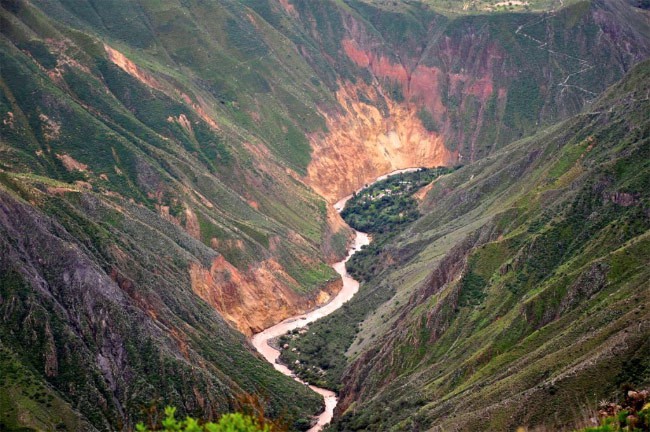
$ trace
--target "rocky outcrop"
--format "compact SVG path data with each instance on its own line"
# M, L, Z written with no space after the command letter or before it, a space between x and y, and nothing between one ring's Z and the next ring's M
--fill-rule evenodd
M618 191L620 192L615 192L609 193L604 196L604 201L609 201L618 205L625 207L631 206L636 204L639 202L638 197L633 194L628 193Z
M311 139L313 150L306 180L318 193L332 203L358 189L383 174L403 168L444 166L455 164L458 155L445 147L443 137L437 133L426 130L418 118L417 106L396 103L389 99L385 99L377 89L364 84L342 84L342 86L337 92L337 100L343 109L343 113L329 114L323 113L328 125L328 133L313 135ZM386 112L382 113L377 105L386 104ZM360 100L359 94L364 94L368 99Z
M340 279L334 280L324 286L305 295L299 294L290 287L298 284L290 277L276 261L269 259L247 272L241 272L225 260L223 256L214 259L210 267L206 268L198 263L192 263L189 270L192 288L194 292L212 306L235 327L248 336L261 331L291 316L297 315L325 303L341 289L342 283Z

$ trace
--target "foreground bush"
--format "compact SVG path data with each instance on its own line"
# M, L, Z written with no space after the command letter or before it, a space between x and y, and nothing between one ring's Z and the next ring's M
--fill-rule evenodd
M141 423L136 426L136 431L141 432L163 431L166 432L271 432L272 428L268 425L261 425L259 421L251 416L240 413L232 413L223 415L217 423L210 422L202 424L194 418L188 417L184 420L179 420L175 418L176 408L168 406L165 410L165 418L162 422L162 427L151 430Z
M649 392L646 390L639 392L631 390L626 393L625 401L622 406L614 403L607 403L601 404L599 411L599 416L601 419L601 426L589 427L581 430L578 432L614 432L618 431L639 432L650 432L650 403L648 403Z

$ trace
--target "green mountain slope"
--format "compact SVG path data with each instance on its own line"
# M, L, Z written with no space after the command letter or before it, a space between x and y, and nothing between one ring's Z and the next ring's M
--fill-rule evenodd
M7 0L0 2L0 313L1 376L0 421L5 428L112 430L131 427L154 409L170 403L197 417L211 418L236 407L244 393L261 397L269 415L293 421L310 416L322 406L315 395L265 365L243 337L312 306L338 289L339 283L328 263L342 257L350 232L327 205L382 172L413 165L434 165L486 158L512 140L575 113L650 52L649 17L618 0L583 2L546 14L445 16L423 4L403 3L397 9L359 1L248 0L190 1Z
M380 259L405 256L399 266L391 266L376 277L375 285L391 285L399 294L365 322L357 339L376 337L359 356L353 359L345 375L340 417L335 430L418 430L436 428L443 430L512 430L520 426L544 426L555 431L570 427L581 419L582 412L602 398L612 397L623 383L642 387L650 382L648 309L650 256L649 161L650 63L644 62L581 115L503 149L499 154L464 168L435 182L420 207L426 214L381 255Z
M3 352L2 413L0 421L7 428L21 425L37 429L52 430L62 422L67 430L75 430L73 419L83 418L99 430L132 428L135 422L146 418L149 409L171 404L205 418L237 408L237 400L246 394L266 395L271 416L285 415L289 421L317 410L321 402L302 386L277 375L253 353L240 333L231 328L215 311L192 292L186 271L188 262L199 257L207 262L214 253L170 223L152 226L153 213L134 204L105 202L90 193L72 191L62 185L60 195L50 196L44 190L57 186L51 182L26 184L3 175L0 211L2 221L0 298L3 323L0 332ZM15 370L17 362L25 371Z
M95 28L69 25L25 2L3 2L0 46L2 126L0 200L1 207L0 308L3 318L0 335L3 351L3 378L17 367L16 380L3 380L0 423L4 427L77 430L80 422L104 431L131 427L154 409L170 404L204 419L237 408L238 400L248 393L261 397L268 415L291 422L318 412L322 403L317 395L276 372L259 357L235 328L250 333L314 304L320 291L337 289L327 262L342 253L348 231L339 231L337 246L329 240L334 233L323 201L297 178L310 154L306 140L277 97L257 102L266 110L263 143L243 105L230 97L203 109L202 98L220 98L216 86L189 80L179 71L139 58L146 66L137 66L104 46ZM281 76L287 85L279 91L295 113L304 111L304 99L292 95L293 81ZM303 121L300 128L318 127Z

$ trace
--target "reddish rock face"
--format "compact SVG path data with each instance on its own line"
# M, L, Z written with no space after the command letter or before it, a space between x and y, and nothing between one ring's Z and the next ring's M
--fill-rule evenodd
M430 167L457 163L462 158L460 150L449 150L457 146L447 144L469 141L469 153L463 157L475 159L475 148L484 119L486 104L496 91L501 106L508 95L505 88L496 88L490 72L495 61L502 59L495 47L476 57L476 72L447 73L438 67L419 64L417 59L408 59L398 62L378 49L365 48L357 40L367 40L358 27L351 24L351 32L357 35L341 42L345 55L357 66L368 70L374 79L398 88L402 96L398 101L375 82L370 85L360 82L341 82L336 97L342 109L338 115L323 114L327 121L329 133L310 137L314 150L306 181L328 200L333 201L352 192L383 173L399 169L420 166ZM448 109L442 100L450 95L460 95L459 111L470 109L469 104L478 104L477 117L469 137L463 128L454 128ZM441 49L441 56L451 59L463 49L446 39ZM422 111L428 112L438 127L436 131L426 129L420 115Z
M454 164L457 159L457 153L448 150L444 144L444 139L440 134L426 130L419 119L416 105L395 103L389 99L386 100L387 114L381 113L376 104L371 105L359 99L359 94L363 94L377 101L382 97L376 88L362 83L352 84L342 84L337 94L337 98L344 111L339 115L323 114L327 121L329 133L311 136L313 151L306 180L320 195L333 202L351 193L381 175L399 169L414 167L431 167Z
M361 49L353 40L346 39L341 42L346 54L357 66L369 69L375 77L388 80L399 85L406 99L417 102L417 105L426 107L434 114L441 114L444 109L440 96L439 84L441 71L437 68L419 65L409 71L404 64L393 63L388 57Z
M624 192L615 192L606 197L606 199L614 203L624 207L628 207L637 203L638 201L638 197L636 197L632 194Z
M438 68L422 66L417 66L411 75L408 85L407 97L411 100L428 109L433 115L436 120L441 120L445 109L441 99L440 86L442 72Z
M332 294L336 294L341 288L341 279L336 280L306 297L299 295L287 285L287 280L297 285L278 263L271 259L262 262L257 268L242 272L228 262L222 255L213 261L211 268L206 268L197 263L191 264L189 271L193 291L216 309L240 331L249 336L285 319L327 302Z

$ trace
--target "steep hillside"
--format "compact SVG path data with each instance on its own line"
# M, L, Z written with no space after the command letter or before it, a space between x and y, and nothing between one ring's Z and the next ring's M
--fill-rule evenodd
M111 44L51 21L39 10L20 1L14 9L3 9L2 73L3 96L3 168L13 172L26 172L72 183L110 199L121 198L132 200L158 213L159 218L183 227L187 233L221 255L220 261L190 267L194 290L246 333L258 330L311 305L297 294L324 289L335 274L325 263L342 253L347 233L327 210L324 202L300 182L298 173L306 168L310 150L303 130L297 129L297 113L308 111L305 100L289 93L297 90L288 75L277 80L281 96L270 96L261 90L248 88L255 79L249 76L244 83L248 91L232 89L220 95L219 84L176 68L162 69L160 54L141 54L140 61L159 55L150 70L136 64ZM268 286L276 287L279 311L261 300L269 292ZM248 107L249 102L267 105L269 116ZM192 69L205 74L198 59L193 59ZM224 274L242 282L235 289ZM317 122L301 122L301 127L319 127ZM237 86L237 79L228 79L228 85ZM257 123L264 134L252 126ZM119 26L122 32L130 26Z
M345 110L342 116L326 117L330 133L314 139L312 161L308 169L308 181L322 195L332 199L347 195L360 184L393 169L420 165L433 166L442 164L467 163L489 155L508 143L544 126L578 112L639 60L646 58L650 47L649 15L617 0L573 3L568 7L543 14L515 13L445 17L426 5L417 2L390 7L351 0L337 13L326 3L315 8L296 2L295 8L302 22L340 21L333 27L318 26L309 30L336 63L337 71L350 70L350 62L360 70L355 77L345 76L335 95ZM332 40L341 40L340 46L330 46Z
M238 408L237 400L249 393L267 397L269 416L285 415L289 422L317 411L321 402L305 387L275 374L272 367L259 360L242 335L230 327L213 308L193 293L187 268L193 265L209 266L219 256L170 222L155 219L154 212L124 200L105 201L89 192L39 177L22 178L0 175L0 313L4 321L0 329L2 386L0 390L0 423L9 428L20 425L40 430L66 429L80 430L76 424L88 422L100 430L131 429L137 420L146 419L148 410L169 403L206 418Z
M309 101L295 96L295 82L308 82L308 75L294 80L283 74L273 97L261 93L259 104L269 111L250 111L234 97L253 99L254 90L220 92L217 82L202 81L190 70L162 66L169 60L158 53L135 55L140 65L125 56L147 38L136 32L127 41L103 36L98 27L83 25L25 2L3 2L0 11L1 113L0 180L0 305L3 378L0 405L2 427L26 427L49 430L63 424L69 431L88 423L101 430L128 429L154 409L169 403L205 419L236 408L238 399L249 393L261 397L269 415L293 421L314 414L322 405L316 394L277 373L258 356L235 328L247 335L325 300L341 286L327 263L343 253L349 230L326 209L325 202L299 180L309 158L309 145L296 119ZM123 12L130 23L113 22L110 28L134 32L147 19L129 13L129 2L99 9L115 19ZM243 61L231 59L232 67L245 68ZM81 2L71 6L76 12L85 11ZM245 77L247 90L256 77ZM300 68L290 64L291 73L300 73ZM302 128L320 127L305 121ZM203 71L194 58L193 70ZM236 48L229 47L228 56L235 56ZM257 135L255 123L266 133Z
M164 404L173 403L181 410L208 419L237 406L239 399L250 393L263 399L269 415L292 421L308 417L321 407L315 395L274 371L254 353L243 337L328 300L341 284L328 264L341 257L352 233L327 204L389 170L406 167L447 165L489 157L507 142L575 113L650 51L649 16L619 0L583 2L545 13L445 16L425 4L400 2L397 8L362 1L254 0L189 1L5 0L0 3L0 325L0 375L10 377L0 384L1 427L126 429Z
M364 323L351 352L366 338L373 339L352 362L345 375L340 418L334 430L513 430L520 426L545 426L555 431L573 426L585 408L616 393L621 384L647 386L650 382L650 310L650 272L650 141L650 62L644 62L582 115L506 147L490 158L468 166L433 183L420 207L426 214L380 256L380 260L401 263L378 274L373 285L391 286L398 294Z

